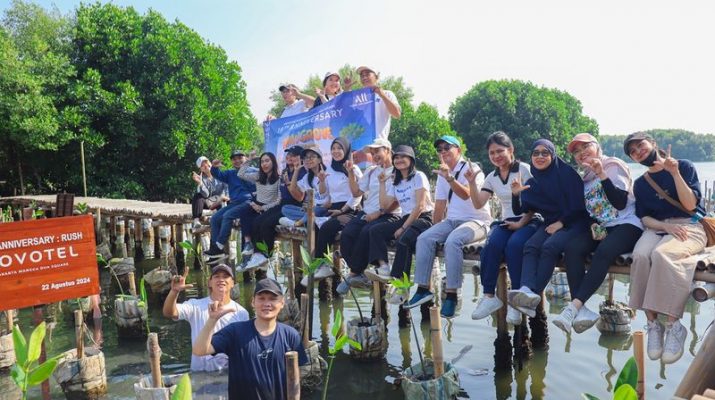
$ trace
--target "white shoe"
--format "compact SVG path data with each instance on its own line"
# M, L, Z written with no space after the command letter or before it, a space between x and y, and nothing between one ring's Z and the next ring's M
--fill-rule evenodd
M648 338L647 343L647 350L648 356L651 360L655 360L660 359L663 353L664 331L664 326L657 320L652 321L648 321L647 326L647 334Z
M522 313L510 305L509 305L507 310L507 314L506 318L508 323L514 325L512 326L517 326L521 324L522 322Z
M524 307L514 306L515 309L521 313L526 315L529 317L534 318L536 314L535 309L526 308Z
M553 324L557 326L567 334L570 334L574 320L579 312L573 304L574 303L569 302L566 306L564 306L560 314L552 320Z
M260 267L269 262L268 258L260 252L255 252L251 257L247 263L244 268L240 269L239 273Z
M541 301L541 296L533 292L530 288L526 287L522 287L521 289L514 291L510 291L509 295L511 296L510 303L514 306L522 307L524 308L535 309Z
M394 279L392 276L388 275L387 276L380 274L376 272L371 269L367 269L363 272L365 276L372 281L374 281L384 283L390 283Z
M670 327L666 327L665 332L664 348L663 350L661 359L664 364L671 364L677 361L682 357L684 349L684 343L687 336L687 330L679 321L675 321Z
M292 220L292 219L285 217L281 217L279 220L279 224L283 226L292 227L295 225L295 221Z
M324 223L330 219L330 217L315 217L315 223L318 228L320 228Z
M329 277L336 275L335 274L332 268L326 264L322 264L317 270L314 275L314 279L318 280L319 279L323 279Z
M484 318L490 315L498 310L503 306L503 302L498 298L496 296L488 297L485 296L480 299L475 310L473 312L471 316L473 320L479 320Z
M376 270L378 274L384 277L390 277L390 279L392 278L391 275L391 269L388 264L384 264L376 268Z
M388 289L388 295L390 295L388 302L391 304L396 305L404 304L407 298L407 296L402 294L401 291L400 291L393 287L391 285Z
M198 220L194 220L192 224L192 230L195 230L201 227L202 225L200 221Z
M577 333L582 333L596 324L600 317L600 315L589 309L584 305L579 309L578 313L572 323L574 331Z

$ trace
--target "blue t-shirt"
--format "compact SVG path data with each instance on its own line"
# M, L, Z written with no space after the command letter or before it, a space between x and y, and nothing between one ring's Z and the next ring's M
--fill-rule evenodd
M663 220L669 218L686 218L690 216L669 203L667 200L661 198L642 175L634 182L634 193L636 200L636 215L640 218L645 216L649 216L659 220ZM701 192L697 172L693 164L688 160L678 160L678 168L683 179L693 192L696 198L696 203L700 204L701 196ZM651 178L671 197L678 202L679 200L675 183L671 174L665 170L654 173L650 173ZM705 213L699 204L696 210Z
M254 183L242 179L238 177L238 170L234 168L223 170L213 166L210 171L215 178L228 185L229 196L232 203L236 203L239 204L248 201L251 197L251 193L255 192L256 188ZM248 171L257 171L253 168Z
M254 324L255 318L248 321L231 323L213 335L211 343L216 353L223 353L228 356L229 364L229 399L254 400L273 400L286 398L286 370L285 353L289 351L298 351L300 365L308 364L308 360L299 333L293 328L279 322L271 335L263 337L257 331Z

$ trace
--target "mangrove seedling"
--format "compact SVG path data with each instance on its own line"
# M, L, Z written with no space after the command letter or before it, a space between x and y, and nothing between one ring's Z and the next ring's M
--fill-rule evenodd
M189 374L183 374L178 383L176 387L174 392L171 397L171 400L192 400L192 391L191 382Z
M143 276L140 280L140 301L137 302L137 306L143 308L145 311L146 317L145 322L146 326L147 334L151 332L149 326L148 300L148 297L145 285L145 279Z
M8 206L4 209L2 209L1 218L0 222L5 223L9 222L13 222L14 220L11 207L9 206Z
M89 213L89 208L87 203L79 203L75 205L75 211L77 214L84 215Z
M329 356L330 360L328 365L328 369L326 374L322 397L323 400L327 400L327 392L329 380L334 360L337 353L341 351L346 344L358 350L362 350L360 343L359 343L354 340L349 338L344 332L342 321L342 315L339 309L335 317L331 331L332 336L335 338L335 342L333 346L329 348Z
M96 253L96 257L98 266L107 268L110 272L110 273L115 279L118 285L121 295L122 298L126 296L124 292L120 281L118 277L114 271L109 265L108 261L99 253Z
M614 388L613 397L614 400L638 400L638 395L636 389L638 381L638 370L635 359L634 357L630 357L619 374L616 384ZM598 397L584 392L581 397L586 400L600 400Z
M394 278L391 282L392 285L398 293L402 294L404 299L407 299L409 294L410 288L416 284L411 281L408 275L403 272L403 278ZM411 323L420 361L422 371L426 371L425 366L422 350L420 346L419 340L415 324L412 324ZM408 315L411 320L411 315L408 309Z
M43 320L33 331L30 337L29 346L17 324L13 329L13 340L16 362L11 368L11 377L14 382L20 389L22 393L22 399L25 400L27 395L27 391L29 387L38 385L49 378L57 366L59 356L50 359L37 366L41 351L41 346L46 334L46 324Z

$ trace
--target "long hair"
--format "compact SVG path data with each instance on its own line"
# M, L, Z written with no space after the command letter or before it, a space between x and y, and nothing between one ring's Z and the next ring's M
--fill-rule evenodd
M415 165L415 160L410 157L406 157L410 160L410 165L408 169L408 174L406 178L405 179L406 182L410 181L414 176L416 172ZM402 180L403 179L402 174L400 171L395 169L395 176L393 182L393 186L397 186ZM394 156L393 158L393 167L394 165Z
M315 174L312 169L309 169L307 174L308 178L308 183L311 188L313 188L313 180L315 176ZM326 171L326 167L323 161L322 155L318 152L311 150L313 152L318 155L319 161L319 165L323 167L321 168Z
M486 142L486 146L487 152L491 144L496 144L500 146L510 148L514 148L513 144L509 136L505 132L501 131L496 131L489 135Z
M278 167L277 160L274 154L270 152L265 152L260 155L259 160L259 173L258 182L263 185L270 184L274 184L279 178ZM268 156L271 161L271 169L269 174L265 173L261 167L260 169L260 161L264 156Z

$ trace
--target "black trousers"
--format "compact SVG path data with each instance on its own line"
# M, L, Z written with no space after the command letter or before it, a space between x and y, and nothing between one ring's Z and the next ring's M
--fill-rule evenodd
M343 214L337 217L330 217L318 230L316 236L316 241L314 255L315 258L323 257L327 251L329 246L333 244L338 233L342 230L346 223L354 217L354 212ZM345 204L345 202L341 202L332 204L329 210L340 210Z
M417 239L420 234L432 226L432 217L431 213L422 213L409 227L400 237L396 239L395 246L396 248L394 261L391 270L391 276L398 278L402 277L404 272L410 276L410 269ZM408 214L395 221L381 223L372 226L369 231L369 236L370 240L369 259L371 263L375 263L379 260L387 260L387 244L394 239L394 233L402 226L409 216Z
M590 231L585 231L570 239L564 251L564 260L567 267L567 277L572 299L578 299L584 303L592 296L605 279L609 267L620 254L631 252L642 233L641 229L631 224L625 223L607 229L608 235L601 241L593 240ZM585 262L587 257L592 251L594 252L589 270L585 271Z
M397 220L398 216L391 214L382 215L378 218L372 221L368 222L363 218L365 213L361 211L343 227L341 235L340 248L341 254L350 268L351 272L358 274L362 273L367 267L369 262L369 251L370 247L369 236L369 232L372 226L386 222L392 222Z
M204 209L216 208L217 209L222 206L214 207L219 200L216 196L211 197L207 198L197 191L192 198L191 205L192 203L192 218L200 218L202 215Z
M278 205L265 211L256 217L253 223L251 238L255 251L257 251L256 243L263 242L266 244L269 253L273 251L276 234L275 226L276 228L282 215L281 210L282 205Z

